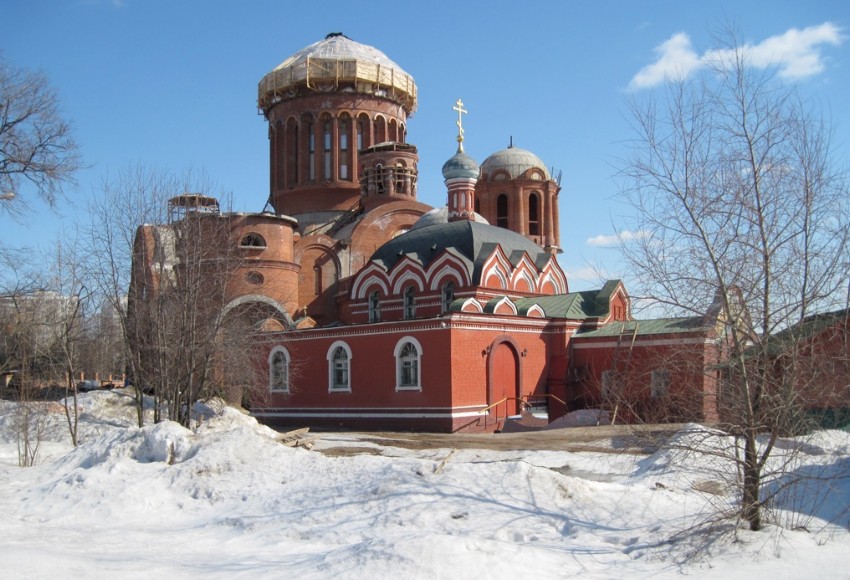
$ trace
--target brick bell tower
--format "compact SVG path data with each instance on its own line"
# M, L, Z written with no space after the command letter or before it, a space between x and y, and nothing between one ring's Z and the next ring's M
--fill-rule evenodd
M297 217L301 230L332 221L359 203L361 194L361 160L357 157L361 150L376 151L375 147L387 143L405 144L408 121L416 109L417 88L412 77L379 50L356 42L339 33L331 33L324 39L297 52L263 77L258 86L258 105L269 124L270 166L270 202L276 213ZM415 178L415 159L405 158L405 170L398 181L394 158L392 188L394 193L410 193L409 177Z

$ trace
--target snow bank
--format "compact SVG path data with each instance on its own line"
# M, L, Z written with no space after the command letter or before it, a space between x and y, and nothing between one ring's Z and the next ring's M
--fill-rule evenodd
M850 534L835 524L830 535L788 531L766 549L766 535L741 533L736 544L715 543L695 560L683 563L697 543L675 534L705 515L707 496L729 502L734 500L697 489L692 485L718 469L709 456L683 453L698 443L724 448L724 435L692 424L673 437L677 447L646 456L617 454L461 449L453 454L438 474L434 470L448 454L448 449L407 450L372 444L367 453L336 456L284 446L275 440L275 432L218 400L193 407L193 429L166 422L137 429L120 394L98 393L82 397L85 442L75 449L66 448L57 459L23 470L8 463L0 467L0 535L0 567L9 577L83 576L91 578L148 578L154 575L213 578L252 577L345 578L562 577L580 574L588 578L697 576L732 580L760 575L807 576L811 561L817 561L819 578L846 577L846 543ZM808 441L800 469L820 466L831 470L847 464L847 437L826 432ZM821 503L812 517L821 523L834 515L848 488L843 485L835 502ZM364 449L356 434L333 437L333 445ZM15 443L8 430L0 427L0 447L7 456ZM0 403L0 425L14 408Z

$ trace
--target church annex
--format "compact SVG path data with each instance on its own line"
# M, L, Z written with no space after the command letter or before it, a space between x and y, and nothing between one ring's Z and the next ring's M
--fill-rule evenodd
M265 212L254 214L223 214L209 197L181 196L172 202L194 218L225 221L230 235L219 242L240 253L241 261L224 288L228 312L255 304L256 346L266 367L268 396L250 409L260 420L276 425L444 431L501 429L507 419L531 411L552 421L572 410L602 406L626 420L660 417L699 421L716 419L715 380L710 370L721 354L712 316L640 321L632 319L628 291L615 279L592 291L572 292L556 257L560 251L558 201L561 187L534 153L513 146L497 151L479 163L463 152L463 103L457 101L457 150L443 165L446 205L436 209L417 201L417 147L408 140L408 124L418 106L415 80L381 51L334 33L289 57L259 82L258 104L269 126L270 191ZM167 224L139 228L137 278L156 286L150 263L174 243ZM635 404L620 408L617 397L627 390ZM447 154L454 149L447 131Z

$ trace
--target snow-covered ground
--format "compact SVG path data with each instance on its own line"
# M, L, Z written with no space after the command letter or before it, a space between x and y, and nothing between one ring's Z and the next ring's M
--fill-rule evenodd
M768 526L763 532L689 533L694 523L707 520L733 501L709 456L662 450L648 456L618 453L458 450L437 470L451 449L409 450L377 444L352 434L322 433L313 450L287 447L275 440L275 433L234 409L216 405L200 408L207 416L193 432L170 422L135 429L131 397L118 391L81 395L81 446L72 450L60 404L46 406L37 466L18 468L17 405L0 400L0 573L5 578L235 578L565 578L667 578L683 575L700 578L850 578L850 434L834 431L818 433L804 442L784 441L779 454L795 448L801 461L787 469L791 474L817 476L782 491L789 509L780 514L789 527ZM705 433L696 425L674 436L680 444ZM370 448L371 453L325 453L321 451L344 447Z

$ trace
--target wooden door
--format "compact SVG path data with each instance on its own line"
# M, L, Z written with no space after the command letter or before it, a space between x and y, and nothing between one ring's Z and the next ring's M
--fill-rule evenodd
M507 416L516 415L518 407L516 399L519 395L517 355L508 343L500 343L492 348L491 353L489 385L490 385L488 404L493 404L503 399L508 398L506 402L495 407L491 412L491 416L503 419Z

